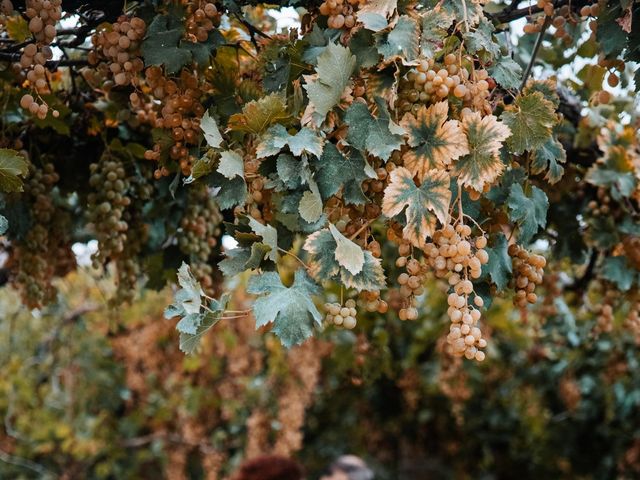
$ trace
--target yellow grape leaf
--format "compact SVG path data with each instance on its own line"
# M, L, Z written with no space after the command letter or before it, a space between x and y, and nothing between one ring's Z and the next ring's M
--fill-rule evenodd
M467 139L457 120L447 120L448 108L448 101L443 101L427 107L422 105L415 115L406 113L401 122L401 126L408 132L408 144L413 148L404 155L404 166L408 169L422 181L429 171L433 169L443 169L454 160L469 153Z
M31 33L29 29L27 21L20 15L12 15L6 19L6 30L9 38L19 43L25 42L26 40L31 38Z
M403 230L403 237L419 248L423 248L427 236L432 236L436 226L436 219L444 224L447 220L451 195L449 174L445 171L440 169L433 169L426 172L420 185L416 185L411 172L402 166L393 170L390 175L391 180L384 192L382 207L383 214L390 218L400 214L405 208L406 224Z
M265 131L272 125L276 123L285 123L290 119L290 115L287 111L285 100L279 93L273 93L258 100L247 103L243 108L242 113L235 114L230 117L228 123L228 130L233 131L239 131L256 134L259 134Z
M463 186L470 187L481 193L486 184L492 184L504 170L504 164L499 154L503 143L511 134L511 130L503 123L498 121L494 115L481 116L480 112L474 112L464 116L462 120L462 129L467 137L470 153L462 157L454 164L453 172Z

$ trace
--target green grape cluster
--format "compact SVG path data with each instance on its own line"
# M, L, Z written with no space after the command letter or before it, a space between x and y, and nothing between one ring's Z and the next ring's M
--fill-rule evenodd
M204 186L200 188L195 187L189 190L188 206L181 221L178 239L178 244L181 250L190 257L192 271L202 284L205 290L211 289L214 285L213 276L213 268L209 261L219 243L221 232L220 225L222 221L222 216L208 188Z
M93 267L97 268L111 259L115 259L123 253L127 240L127 233L129 226L124 215L126 208L132 203L129 195L130 185L125 168L121 160L107 152L98 163L90 164L90 175L89 184L94 190L88 194L89 214L89 219L94 229L99 246L99 251L93 256Z

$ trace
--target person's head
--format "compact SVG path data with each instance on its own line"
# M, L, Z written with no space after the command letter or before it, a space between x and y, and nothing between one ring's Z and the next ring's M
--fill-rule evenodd
M321 480L373 480L374 476L373 472L366 464L363 460L356 456L352 455L345 455L340 457L330 465L328 475L323 476Z
M294 461L285 457L271 455L254 458L242 464L238 472L233 480L304 480L304 473L302 467Z

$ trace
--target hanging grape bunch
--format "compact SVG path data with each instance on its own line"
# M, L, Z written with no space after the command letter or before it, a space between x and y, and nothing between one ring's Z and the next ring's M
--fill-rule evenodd
M356 314L357 316L356 302L352 299L347 299L343 306L341 303L329 303L325 304L326 315L325 318L325 322L340 327L351 330L357 325Z
M520 307L526 307L527 303L532 304L536 303L537 297L535 290L536 286L542 284L546 260L543 256L534 254L516 244L509 245L508 253L512 259L512 267L514 274L514 286L516 290L516 294L514 298L514 304Z

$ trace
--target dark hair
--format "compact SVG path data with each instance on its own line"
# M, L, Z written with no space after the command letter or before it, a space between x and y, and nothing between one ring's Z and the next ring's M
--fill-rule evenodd
M300 465L287 457L275 456L264 456L258 457L244 463L236 475L235 480L303 480L304 472Z

